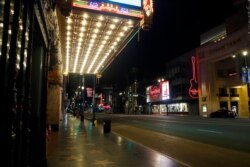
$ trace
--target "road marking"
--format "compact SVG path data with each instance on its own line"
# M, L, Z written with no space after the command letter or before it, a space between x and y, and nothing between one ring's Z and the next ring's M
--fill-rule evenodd
M209 132L211 133L222 134L222 132L218 131L209 130L203 129L198 129L198 131Z

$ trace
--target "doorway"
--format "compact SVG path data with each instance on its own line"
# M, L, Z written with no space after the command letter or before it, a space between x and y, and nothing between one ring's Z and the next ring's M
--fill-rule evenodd
M236 101L232 102L231 103L231 110L237 114L238 114L238 102Z
M228 109L228 102L220 102L220 109Z

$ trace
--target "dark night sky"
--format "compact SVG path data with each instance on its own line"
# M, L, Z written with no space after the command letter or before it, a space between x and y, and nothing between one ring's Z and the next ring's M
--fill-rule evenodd
M121 53L104 72L102 77L99 83L111 84L115 84L121 87L127 84L128 80L128 76L131 72L132 67L137 69L137 79L148 78L154 79L158 76L164 75L165 71L164 67L166 62L171 59L195 48L199 46L200 38L200 34L224 22L225 18L233 12L233 0L187 0L189 1L181 0L154 0L154 9L155 11L151 30L147 31L140 31L139 36L139 43L137 34Z

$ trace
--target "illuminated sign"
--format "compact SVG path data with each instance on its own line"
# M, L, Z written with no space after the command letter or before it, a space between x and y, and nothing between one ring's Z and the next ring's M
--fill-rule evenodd
M190 97L194 98L198 98L198 83L196 77L196 71L195 64L196 60L194 56L192 56L192 71L193 75L191 80L190 78L190 84L189 93Z
M93 97L93 89L91 88L86 88L87 92L87 97Z
M245 85L245 83L250 83L250 68L248 67L242 67L242 81Z
M165 82L161 82L159 85L155 85L147 87L147 102L152 102L165 100L170 99L169 88L169 82L167 81L163 81Z
M180 112L184 113L182 112L187 112L185 113L189 112L188 104L186 103L172 103L174 104L169 104L167 105L168 109L168 112L176 113Z
M107 1L115 2L128 5L139 7L141 7L142 2L140 1L142 0L109 0Z
M151 86L149 92L150 97L154 99L158 99L159 98L161 94L161 90L159 86Z
M143 30L149 30L151 28L153 16L154 9L153 8L153 0L143 0L143 16L144 16L141 22L141 26Z
M144 0L143 3L143 9L147 17L150 17L152 15L153 11L153 0Z
M170 98L169 93L169 83L167 80L166 82L162 82L161 86L162 90L162 100L166 100Z
M102 12L114 13L115 14L128 16L140 18L143 18L143 13L141 8L139 9L130 8L128 7L116 4L112 4L112 2L108 3L107 2L109 1L105 0L101 1L79 0L74 0L72 6L78 8L82 8L99 11Z

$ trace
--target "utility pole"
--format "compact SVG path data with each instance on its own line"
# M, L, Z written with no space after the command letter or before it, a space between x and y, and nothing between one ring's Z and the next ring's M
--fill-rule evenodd
M93 74L93 94L92 105L93 109L92 114L93 118L92 116L92 125L95 126L96 126L95 110L96 107L94 106L96 105L95 102L95 94L96 80L96 76L97 75Z

